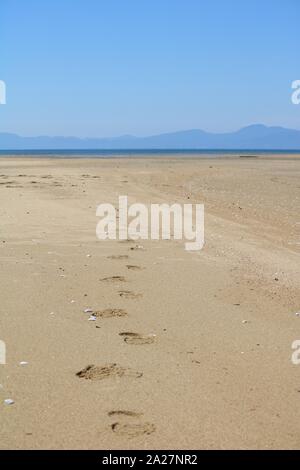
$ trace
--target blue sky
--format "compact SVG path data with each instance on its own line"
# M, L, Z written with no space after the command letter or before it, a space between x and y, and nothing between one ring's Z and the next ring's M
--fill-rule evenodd
M123 134L145 135L194 128L218 132L229 131L256 122L300 129L300 107L291 103L291 82L300 78L299 46L300 42L300 0L74 0L0 0L0 78L7 84L7 104L0 107L0 132L14 132L24 135L40 135L113 136Z

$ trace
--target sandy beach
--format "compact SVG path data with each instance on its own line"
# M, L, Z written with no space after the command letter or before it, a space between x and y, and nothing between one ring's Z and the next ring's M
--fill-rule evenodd
M292 342L300 338L300 297L300 155L269 158L58 159L0 158L0 339L6 343L6 365L0 365L0 449L295 449L300 447L300 367L292 363ZM96 206L103 202L117 203L119 195L128 195L129 202L154 203L203 203L205 207L205 247L199 252L185 252L183 241L99 241L96 237ZM90 321L86 308L95 313L96 321ZM5 399L15 400L12 405L4 404Z

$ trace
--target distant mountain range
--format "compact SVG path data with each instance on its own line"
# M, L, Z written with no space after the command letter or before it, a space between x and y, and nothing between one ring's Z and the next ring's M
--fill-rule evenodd
M83 139L74 137L51 137L47 136L29 137L23 137L15 134L7 133L0 133L0 150L65 150L67 149L78 150L100 149L98 150L135 149L198 149L255 150L300 150L300 131L296 130L279 127L270 127L260 124L255 124L230 133L211 133L200 130L189 130L150 136L148 137L138 137L127 135L114 138L87 138Z

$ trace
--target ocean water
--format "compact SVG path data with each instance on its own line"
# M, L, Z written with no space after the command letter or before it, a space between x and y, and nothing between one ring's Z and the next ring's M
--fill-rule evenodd
M300 151L292 150L244 150L240 150L236 149L232 150L212 149L207 150L187 149L146 149L136 150L138 149L112 150L84 149L79 150L67 149L55 149L29 150L0 150L0 157L9 156L20 157L27 156L51 158L117 158L122 157L141 158L166 157L170 156L180 158L184 157L193 158L208 158L231 157L243 157L270 155L298 155Z

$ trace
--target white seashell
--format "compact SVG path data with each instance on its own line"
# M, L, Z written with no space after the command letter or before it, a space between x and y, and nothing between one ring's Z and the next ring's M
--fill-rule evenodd
M4 402L6 405L10 405L14 404L14 400L10 399L5 399Z

